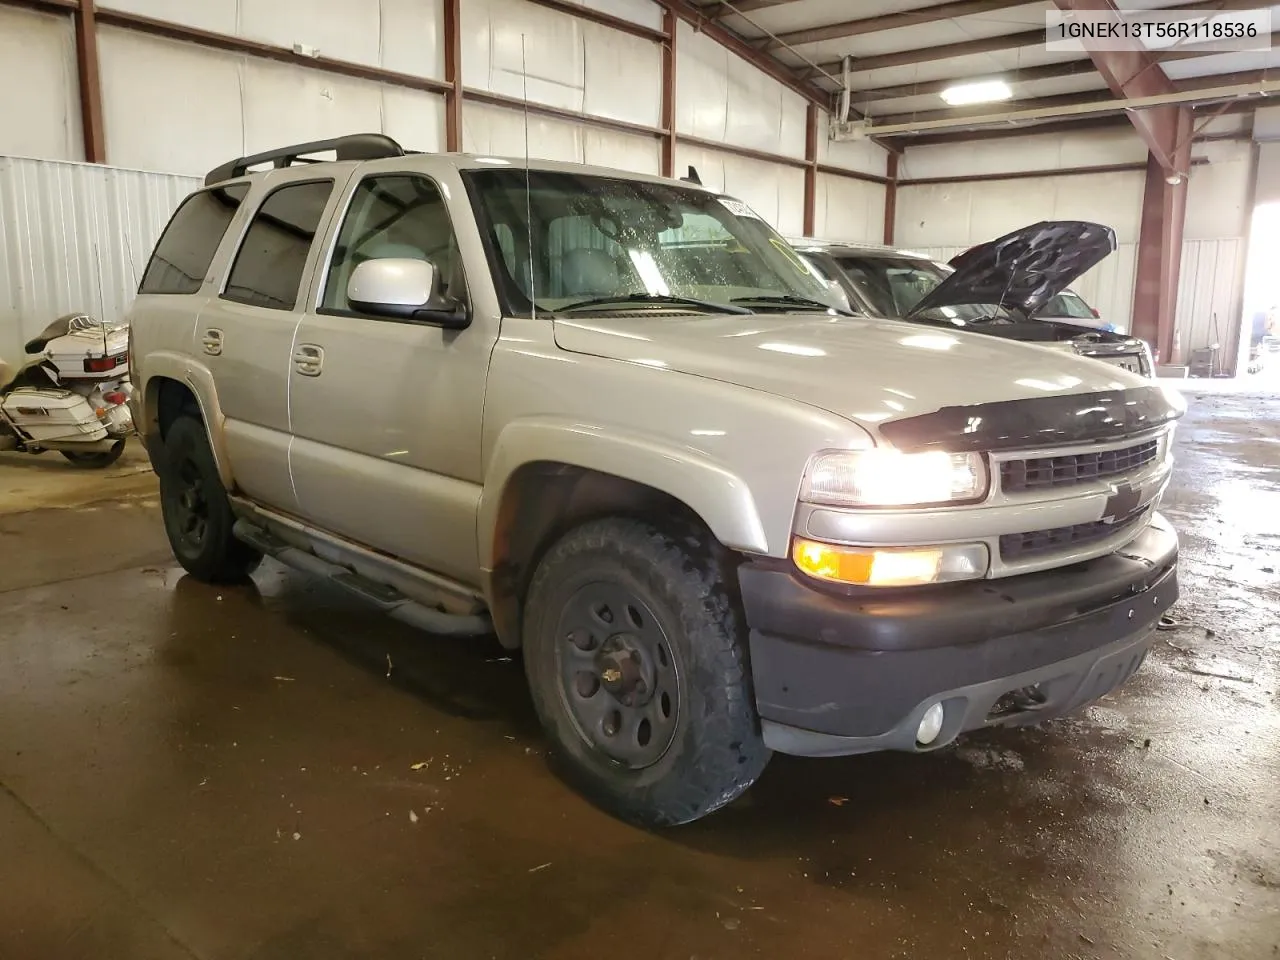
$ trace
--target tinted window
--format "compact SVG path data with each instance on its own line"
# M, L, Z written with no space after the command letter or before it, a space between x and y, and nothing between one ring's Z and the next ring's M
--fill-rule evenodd
M306 260L334 183L327 180L288 185L277 189L269 195L256 212L238 252L223 297L241 302L268 308L288 310L295 306Z
M360 263L371 259L402 258L431 261L438 271L441 293L461 299L465 296L460 257L445 203L436 183L424 177L408 175L391 175L366 178L357 187L340 231L326 281L322 306L331 310L348 310L347 287L351 274Z
M240 183L193 193L180 205L167 226L147 266L139 290L143 294L189 294L197 292L201 286L218 247L232 219L248 192L248 184Z

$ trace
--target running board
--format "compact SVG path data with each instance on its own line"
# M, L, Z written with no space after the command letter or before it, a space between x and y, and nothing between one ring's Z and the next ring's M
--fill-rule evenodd
M233 532L236 538L288 566L328 580L375 606L393 618L433 634L448 636L472 636L490 634L493 630L489 616L481 614L453 614L432 608L408 597L395 588L360 575L350 568L327 560L310 551L291 545L262 527L240 518L234 523Z

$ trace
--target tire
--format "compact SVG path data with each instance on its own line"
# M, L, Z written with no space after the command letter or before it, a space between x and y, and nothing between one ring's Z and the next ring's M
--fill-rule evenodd
M194 417L182 415L171 424L164 441L160 486L162 511L166 532L174 555L185 570L197 579L211 583L242 582L260 563L262 555L232 535L234 519L225 489L221 482L203 423Z
M535 709L551 741L554 758L567 779L595 803L619 818L645 826L677 825L699 819L739 796L759 778L771 755L761 738L751 685L743 617L726 581L732 574L695 535L678 538L642 521L617 518L590 522L568 533L550 549L537 567L526 600L523 640L525 668Z
M63 457L75 466L88 469L101 469L109 467L119 460L125 449L125 439L115 442L109 451L103 452L81 452L65 450L60 451Z

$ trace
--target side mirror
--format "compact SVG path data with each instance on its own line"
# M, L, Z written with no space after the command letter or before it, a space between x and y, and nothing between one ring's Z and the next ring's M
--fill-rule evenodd
M847 293L838 281L832 280L826 280L827 289L835 307L838 309L856 313Z
M452 329L459 329L467 326L471 320L463 303L440 294L440 275L434 264L424 260L400 258L380 258L366 261L355 267L347 286L347 298L352 308L372 315L430 324Z

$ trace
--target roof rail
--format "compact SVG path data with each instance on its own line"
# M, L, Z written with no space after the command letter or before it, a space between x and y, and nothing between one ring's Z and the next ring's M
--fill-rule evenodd
M365 160L404 156L406 151L395 140L381 133L365 133L293 145L233 160L211 170L205 177L206 186L244 175L250 167L271 161L276 168L287 167L299 161L304 155L330 151L335 151L337 161L352 160Z

